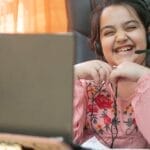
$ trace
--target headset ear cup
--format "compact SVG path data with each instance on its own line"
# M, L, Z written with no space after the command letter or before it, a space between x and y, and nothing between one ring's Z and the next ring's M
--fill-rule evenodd
M103 54L101 44L100 46L99 42L95 42L95 46L96 54L98 57L99 58L103 59L101 58L103 58Z
M147 47L150 48L150 33L148 33L147 42Z

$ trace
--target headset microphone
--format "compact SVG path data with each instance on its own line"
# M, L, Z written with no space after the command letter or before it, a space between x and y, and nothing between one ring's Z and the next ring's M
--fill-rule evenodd
M136 50L135 53L138 54L146 53L150 54L150 49L145 49L143 50Z

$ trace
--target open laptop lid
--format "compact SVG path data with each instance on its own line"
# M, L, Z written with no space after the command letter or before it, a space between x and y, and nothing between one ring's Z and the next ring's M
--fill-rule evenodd
M74 35L71 33L67 33L63 34L1 34L0 37L0 132L7 132L12 133L45 136L62 136L71 140L72 126L72 87L73 83L72 80L73 76L74 44Z

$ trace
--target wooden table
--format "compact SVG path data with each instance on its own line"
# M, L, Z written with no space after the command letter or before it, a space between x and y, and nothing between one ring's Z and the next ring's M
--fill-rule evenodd
M23 150L71 150L71 148L66 144L59 140L52 138L40 137L34 136L22 135L14 134L4 133L0 133L0 143L2 144L4 143L9 145L9 146L11 145L12 147L17 145L21 147L22 149Z

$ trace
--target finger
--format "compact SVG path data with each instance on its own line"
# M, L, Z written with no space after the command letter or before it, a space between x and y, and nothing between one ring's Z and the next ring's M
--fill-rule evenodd
M113 69L109 77L109 79L112 84L116 84L118 81L120 77L120 72L118 68L114 68L116 69Z
M110 64L104 63L104 68L107 68L107 71L108 69L111 73L112 69L112 66L108 65Z
M104 66L104 68L106 72L106 80L108 80L113 68L109 65L105 63Z
M100 81L100 75L98 71L96 70L98 69L93 69L91 73L91 78L97 83L101 82Z
M98 71L97 69L99 76L99 78L100 82L104 81L106 78L106 74L105 70L102 66L100 67L99 67Z
M104 69L105 75L105 81L108 81L109 79L109 77L111 73L112 69L111 69L106 66Z
M108 81L109 79L110 74L112 70L112 67L106 63L102 63L104 64L96 64L98 65L98 69L97 69L99 73L100 79L100 81Z

